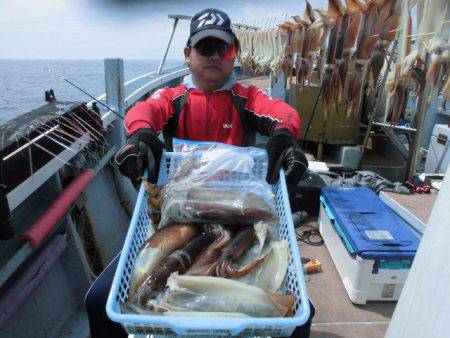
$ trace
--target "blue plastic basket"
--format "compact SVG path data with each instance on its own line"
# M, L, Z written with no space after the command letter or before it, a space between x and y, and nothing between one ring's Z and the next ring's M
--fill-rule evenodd
M289 249L288 268L282 292L289 292L295 294L296 300L292 308L294 317L258 318L249 317L243 318L201 318L160 316L132 314L122 314L119 303L127 301L130 275L134 262L141 246L153 233L150 219L147 213L147 194L142 184L141 185L134 212L111 288L106 307L107 314L111 320L121 324L129 334L185 335L232 336L289 336L296 327L305 323L309 318L310 310L300 256L293 224L283 169L281 169L279 182L272 186L275 196L277 213L280 219L279 234L281 239L286 239L289 243ZM172 171L184 158L182 153L164 153L161 163L167 163L166 167L161 166L158 184L165 184ZM255 158L255 165L252 174L264 180L267 169L267 156L263 158ZM238 175L226 178L236 181L243 178Z

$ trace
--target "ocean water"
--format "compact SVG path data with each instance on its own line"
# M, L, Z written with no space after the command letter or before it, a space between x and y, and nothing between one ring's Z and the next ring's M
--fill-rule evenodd
M49 68L73 82L95 97L104 93L105 82L104 77L104 60L22 60L0 59L0 124L44 104L44 92L50 89L54 90L56 98L61 101L90 101L90 98L77 89L43 68ZM138 76L156 70L159 64L159 60L124 60L124 72L125 82ZM165 67L181 64L182 61L167 60Z

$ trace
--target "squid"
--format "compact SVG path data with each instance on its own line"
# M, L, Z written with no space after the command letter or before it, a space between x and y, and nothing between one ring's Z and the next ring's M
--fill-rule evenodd
M405 60L406 63L411 64L409 58L415 56L416 60L413 69L410 73L410 77L414 82L414 96L417 97L423 90L425 80L429 85L432 93L438 82L441 68L444 63L444 55L449 52L450 44L445 43L450 40L450 28L448 24L450 17L450 5L447 0L424 0L422 5L418 10L418 18L421 18L419 25L419 31L416 42L416 49L412 56L410 54ZM422 69L426 48L430 55L430 64L425 76L424 82L424 73Z
M307 0L302 22L300 23L305 31L302 48L301 56L299 62L297 59L297 65L298 65L296 77L300 88L303 88L309 81L311 70L312 65L311 54L311 49L316 31L308 28L317 20L317 18L311 6Z
M248 226L237 234L235 238L229 242L223 250L218 262L216 272L217 276L222 277L233 277L235 278L244 276L251 271L265 260L266 256L258 257L251 262L250 262L245 266L237 269L232 265L237 262L241 256L253 243L256 239L266 237L258 232L264 231L263 228L251 226ZM267 226L265 230L267 234Z
M323 66L325 60L326 54L325 55L327 39L330 33L331 29L335 22L335 20L328 20L325 14L322 13L320 19L315 22L320 22L322 32L321 33L318 43L320 49L317 58L317 66L318 80L320 84L322 82ZM321 13L320 10L315 10L319 13Z
M350 17L346 12L342 18L340 29L337 40L337 44L336 48L335 57L337 65L334 71L332 81L332 85L335 89L334 100L336 105L340 102L345 84L346 77L346 73L345 66L341 65L346 61L343 57L343 52L345 44L345 39L350 21Z
M285 48L285 57L282 66L283 73L285 74L286 79L289 79L289 83L292 83L292 78L294 65L293 52L293 44L292 46L294 32L295 32L297 28L296 25L290 22L286 22L278 27L286 32L287 36L287 40Z
M272 241L263 248L268 251L268 255L264 262L248 274L242 277L237 278L236 280L259 287L267 291L275 293L280 290L284 281L288 265L288 253L289 243L285 240L278 241ZM248 250L243 259L245 262L252 259L254 254L253 250ZM266 255L265 250L261 254Z
M175 273L170 276L167 283L168 289L155 299L149 301L146 306L149 309L153 309L159 311L200 311L205 313L205 317L210 312L241 313L254 317L282 317L286 315L293 305L296 299L295 295L291 294L283 295L268 292L260 288L237 281L229 279L207 276L193 276L179 275Z
M202 234L190 241L182 250L178 250L174 252L164 260L158 268L151 274L147 278L133 295L128 298L127 302L143 308L149 299L155 298L157 294L165 289L167 280L173 272L183 273L188 269L195 257L208 247L212 241L212 238L207 234Z
M293 17L296 23L296 28L294 42L295 51L297 55L295 62L296 79L297 81L298 87L300 90L303 86L303 77L300 70L303 52L303 48L307 26L311 23L302 19L298 16Z
M335 58L338 40L338 35L343 22L343 15L345 11L340 0L329 0L327 14L328 18L335 19L335 23L332 28L329 37L328 44L327 57L325 71L322 82L322 95L324 107L324 118L326 118L330 110L336 88L334 87L337 84L336 77L333 82L333 76L336 65L336 60Z
M344 90L347 76L348 70L349 65L358 33L360 26L362 15L362 10L367 10L367 4L363 1L349 0L347 9L348 23L346 23L343 48L342 55L339 60L337 66L337 72L339 76L340 82L341 90Z
M278 29L270 31L270 35L273 57L269 65L269 67L273 74L275 82L277 82L280 74L284 58L283 36L283 32L279 27Z
M443 44L443 40L438 37L434 37L430 42L431 61L430 66L426 74L426 80L429 84L432 92L435 87L438 81L442 62Z
M441 32L443 28L442 23L450 18L448 17L449 13L449 8L448 0L422 0L419 4L423 5L418 8L417 17L420 21L418 24L418 31L419 33L416 38L416 45L418 46L420 58L424 60L427 49L431 53L430 47L432 43L429 41L436 35L432 33Z
M132 269L130 277L130 284L129 293L130 297L133 297L139 287L146 278L153 273L160 263L176 250L184 246L198 234L199 230L195 225L187 224L171 224L158 230L144 243L137 256Z
M418 96L422 94L425 84L426 80L424 71L421 68L421 64L420 59L418 59L419 52L417 48L414 51L407 55L403 63L403 68L402 68L400 77L405 79L406 84L411 80L413 81L413 85L412 98L415 100Z
M367 62L369 62L370 50L370 45L376 20L376 4L372 2L368 4L367 9L363 14L362 25L358 36L355 56L356 58L355 66L348 86L347 95L349 103L349 107L347 111L347 116L349 116L352 111L357 111L357 106L359 105L361 94L361 90L365 79Z
M379 17L375 29L375 35L372 40L371 45L371 57L368 66L368 73L372 73L373 82L375 86L383 66L386 53L386 49L395 37L394 31L397 30L400 16L400 7L397 0L390 0L380 4L384 6L379 11Z
M397 123L401 113L403 112L406 101L407 93L407 89L410 73L415 57L409 56L411 49L411 41L410 37L411 33L411 22L409 0L401 0L400 10L401 12L400 24L401 28L399 40L399 49L397 61L394 70L392 90L389 94L392 102L392 113L391 124L394 125Z
M197 257L193 264L190 268L186 273L186 275L204 275L202 276L214 275L217 267L218 261L223 249L229 242L231 238L230 233L228 230L222 228L219 235L213 236L216 238L212 244L201 254Z

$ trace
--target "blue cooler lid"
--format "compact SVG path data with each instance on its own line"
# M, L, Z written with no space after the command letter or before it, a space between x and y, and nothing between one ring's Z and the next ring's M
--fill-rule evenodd
M322 190L322 200L327 208L329 209L337 221L340 229L353 248L353 253L367 259L386 259L413 260L419 244L419 240L412 232L404 221L379 199L379 198L371 189L364 187L324 187Z

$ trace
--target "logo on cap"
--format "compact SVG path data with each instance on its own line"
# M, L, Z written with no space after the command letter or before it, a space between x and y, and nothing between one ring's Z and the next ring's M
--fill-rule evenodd
M205 25L219 25L219 26L223 25L224 21L224 20L220 14L219 13L207 12L197 19L201 21L200 22L197 27L198 28L199 28ZM210 18L207 20L208 16Z

